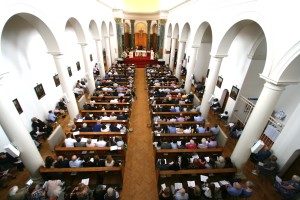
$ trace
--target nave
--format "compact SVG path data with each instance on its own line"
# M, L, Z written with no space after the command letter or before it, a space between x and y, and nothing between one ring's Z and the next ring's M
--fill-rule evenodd
M156 183L155 164L152 143L152 138L151 133L152 129L147 126L150 121L148 102L148 96L146 88L145 69L138 68L140 69L136 69L136 75L135 82L137 98L133 104L132 110L130 127L134 130L128 134L128 148L126 158L125 171L122 191L121 196L121 200L138 200L142 199L147 200L158 200L158 189ZM254 195L249 199L254 200L260 200L264 199L269 200L275 200L280 199L272 185L272 180L265 177L258 177L252 174L251 171L254 167L253 163L247 162L244 171L246 177L254 183ZM17 178L10 182L9 186L18 185L19 187L23 187L29 178L29 173L25 170L22 172L18 172ZM229 139L223 151L223 156L230 156L231 152L232 152L237 141L234 139ZM44 142L40 152L44 160L47 155L53 154L48 147L47 143ZM67 125L70 120L68 116L59 122L61 126L63 126L65 131L69 131L71 129ZM218 122L216 117L211 112L207 120L209 124L206 125L210 126ZM8 189L1 189L0 194L2 197L7 196ZM223 123L221 125L222 130L227 130Z

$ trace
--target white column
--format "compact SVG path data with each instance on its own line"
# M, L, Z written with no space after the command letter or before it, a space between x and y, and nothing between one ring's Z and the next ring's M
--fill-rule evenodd
M116 55L115 57L116 53L116 49L115 40L116 42L115 38L113 34L111 34L109 38L110 44L111 55L111 59L112 63L114 63L116 58ZM123 42L121 41L120 41L121 43Z
M274 108L282 92L285 88L285 86L278 86L268 82L266 82L263 89L253 110L246 125L240 138L231 156L231 158L237 168L240 169L244 166L248 159L251 153L250 149L253 145L260 137L267 123L269 118L274 110Z
M191 54L189 60L189 64L188 62L186 69L187 67L187 72L186 76L185 85L184 90L185 88L186 93L189 93L191 88L191 75L193 74L196 58L198 47L193 46L191 49Z
M88 88L91 95L95 89L95 83L93 73L93 66L89 66L89 64L86 51L87 44L80 43L82 44L80 44L81 48L83 57L83 61L84 63L86 76L88 83Z
M62 54L58 53L49 53L53 55L54 60L60 81L63 92L65 93L68 98L69 101L67 103L68 112L70 117L70 120L73 120L79 112L75 96L73 92L73 88L72 84L69 79L68 71L67 70L67 66L62 64L63 58Z
M185 45L186 45L186 41L180 41L179 46L177 58L177 62L175 75L179 80L180 78L181 72L182 60L184 55Z
M109 36L105 36L105 40L106 54L107 68L109 69L111 66L111 62L112 64L111 59L111 54L110 56L111 52L110 47Z
M95 40L96 43L97 53L98 60L98 64L100 75L102 78L105 76L105 71L103 57L102 46L101 39L97 40Z
M175 55L175 50L176 42L177 38L172 38L171 43L171 47L170 62L170 68L173 72L174 70L174 61L175 57L174 59Z
M0 99L0 108L1 112L0 119L0 123L3 129L11 143L13 143L17 147L20 152L20 158L28 171L32 179L36 183L42 183L42 177L40 176L39 169L40 166L44 165L44 162L28 131L26 129L11 99L8 99L6 94L8 94L8 89L5 82L6 75L0 75L0 93L3 94Z
M209 100L210 99L212 94L214 94L215 87L217 79L222 61L223 57L221 56L211 56L209 67L210 70L209 75L207 79L205 87L205 91L203 97L200 110L201 110L202 116L205 118L207 118L209 111L210 107Z

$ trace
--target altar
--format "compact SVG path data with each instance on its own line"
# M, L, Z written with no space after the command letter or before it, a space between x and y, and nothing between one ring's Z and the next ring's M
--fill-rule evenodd
M145 50L135 50L135 54L133 54L137 57L147 57L147 51Z

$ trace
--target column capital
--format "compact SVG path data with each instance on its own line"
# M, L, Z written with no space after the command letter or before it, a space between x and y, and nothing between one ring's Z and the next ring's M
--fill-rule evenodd
M218 54L212 55L214 54L210 53L211 57L216 58L220 58L221 59L228 56L228 55L225 54L221 55L223 54Z
M151 24L152 20L146 20L147 24Z
M83 46L87 46L87 43L78 43L79 45L83 47Z
M284 85L277 85L271 82L266 81L265 85L264 83L264 87L265 87L272 90L277 91L282 91L286 88L285 87Z
M181 43L186 43L186 40L177 40Z
M179 39L176 37L171 37L171 39Z
M102 41L102 38L97 38L99 39L95 39L95 41L100 42Z
M162 25L165 25L167 20L165 19L159 19L159 23Z
M284 86L291 85L295 85L299 83L299 81L295 81L291 80L285 81L280 80L278 81L272 79L262 74L259 74L259 77L263 79L268 82L278 86Z
M135 23L135 20L130 20L130 23L133 24Z
M116 25L117 24L119 25L122 24L122 18L115 18Z
M52 55L53 56L60 56L64 54L61 52L47 52L47 53Z

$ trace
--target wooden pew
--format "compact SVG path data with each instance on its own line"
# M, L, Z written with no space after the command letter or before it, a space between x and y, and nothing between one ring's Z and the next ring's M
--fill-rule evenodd
M165 126L172 125L174 124L176 126L182 126L184 127L193 125L197 125L197 124L202 126L205 127L205 121L192 121L176 122L170 122L160 121L156 121L158 122L154 122L152 123L153 127L153 131L155 128L155 126L159 125L160 127Z
M99 157L104 159L107 155L112 155L114 159L121 160L122 160L123 164L125 161L126 153L124 147L118 147L118 150L111 151L110 148L111 147L66 147L57 145L54 149L56 156L63 155L64 157L68 157L69 159L73 156L71 155L76 155L79 157L83 158L84 155L93 156L98 155Z
M216 169L218 168L210 169L183 169L175 171L176 170L163 170L157 169L158 173L158 175L174 175L191 174L211 174L228 173L235 173L237 172L237 168L233 167L235 168L226 168Z
M75 132L67 132L64 134L68 135L66 134L71 134L75 138L79 137L82 138L86 138L97 139L101 136L103 136L103 138L107 138L106 139L117 136L120 137L122 137L122 140L125 142L127 142L127 132L123 133L119 132L79 132L79 134L77 135L73 135L73 133ZM62 144L59 145L62 146Z
M95 114L103 116L104 112L105 113L108 115L106 116L110 116L111 113L115 113L116 115L120 113L124 113L122 114L130 116L130 111L116 110L82 110L80 111L81 115L81 116L85 116L86 113L92 114L95 115Z
M155 162L159 159L163 158L167 158L168 161L172 160L172 161L176 159L178 155L180 155L184 153L196 153L207 156L216 155L221 155L223 151L223 148L221 147L214 148L200 149L157 149L154 147Z
M156 134L154 131L153 136L153 141L158 141L162 138L164 138L168 141L175 140L175 141L180 140L187 138L191 139L192 138L197 138L193 140L195 140L195 143L197 139L200 140L203 138L208 138L214 135L212 133L208 133L200 134L199 133L195 134L178 134L180 133L174 134L169 134L171 133L163 134Z
M82 127L83 122L84 123L87 123L87 126L90 127L91 127L96 124L98 120L89 120L77 121L78 120L74 121L75 125L78 127ZM128 127L129 125L128 120L101 120L101 121L103 124L108 123L124 124L124 126Z
M44 180L45 181L53 179L60 179L64 181L68 181L69 182L75 178L85 178L96 179L99 174L99 176L104 175L102 176L110 175L115 173L119 174L120 178L119 179L118 184L122 184L124 175L124 166L122 165L123 166L103 167L91 167L71 168L46 168L42 165L39 169L39 171ZM76 173L76 176L72 175L72 174ZM75 185L73 184L71 183L71 185Z

